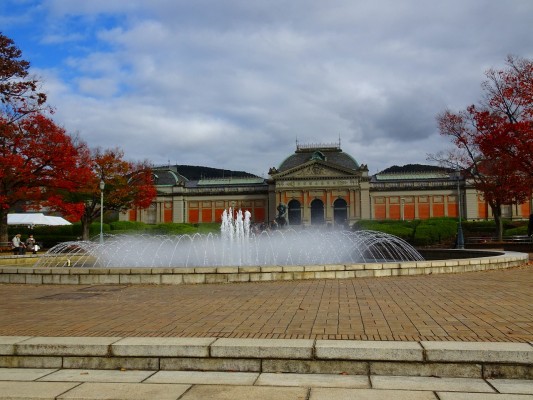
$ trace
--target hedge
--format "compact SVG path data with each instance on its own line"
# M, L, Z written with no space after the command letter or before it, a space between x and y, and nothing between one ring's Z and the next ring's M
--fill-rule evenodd
M452 241L455 239L457 232L457 220L452 218L430 218L432 219L422 220L416 229L412 243L413 245L420 246L427 246L436 244L440 244Z
M366 230L373 230L382 232L394 235L399 237L407 241L411 241L413 237L416 227L421 222L417 220L413 221L406 221L384 220L380 221L370 220L361 220L354 224L354 229L357 230L363 229Z

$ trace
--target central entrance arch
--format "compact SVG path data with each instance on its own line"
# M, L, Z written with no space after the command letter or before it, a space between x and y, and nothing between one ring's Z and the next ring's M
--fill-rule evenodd
M324 215L324 203L319 199L314 199L311 203L311 223L312 225L319 224L324 224L325 220Z

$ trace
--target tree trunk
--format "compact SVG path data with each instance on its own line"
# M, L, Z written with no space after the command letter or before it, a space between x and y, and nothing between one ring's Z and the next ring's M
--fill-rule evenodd
M0 242L7 242L9 241L7 220L8 210L6 209L1 209L0 207Z
M501 205L491 205L491 207L494 217L496 228L496 234L497 240L501 242L503 239L503 223Z
M92 221L86 212L82 217L80 221L81 222L82 236L82 240L87 240L91 239L89 237L90 233L89 231L90 225Z

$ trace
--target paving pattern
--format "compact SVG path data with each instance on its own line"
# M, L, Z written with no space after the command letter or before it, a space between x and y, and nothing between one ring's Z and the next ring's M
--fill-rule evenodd
M349 399L396 400L478 400L520 400L533 398L533 382L529 380L450 378L391 376L372 377L347 375L243 373L234 372L148 371L70 370L38 369L0 369L0 393L8 399L56 399L69 400L90 399L99 400L114 399L205 400L250 400L333 400Z
M275 338L293 338L418 341L424 340L520 342L533 341L533 265L513 269L459 274L376 278L197 285L159 286L141 285L96 285L90 286L1 284L0 289L0 336L103 336Z

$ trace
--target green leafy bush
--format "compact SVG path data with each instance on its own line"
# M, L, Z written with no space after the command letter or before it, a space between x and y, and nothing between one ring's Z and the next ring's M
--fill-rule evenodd
M116 221L109 224L111 229L111 231L142 231L148 229L148 225L146 223L133 221Z
M152 228L154 233L163 234L177 235L186 234L193 234L198 231L197 227L191 224L179 223L165 223L161 224L158 224Z
M203 224L198 224L197 229L198 229L198 233L205 233L203 234L212 233L220 233L220 228L221 224L219 223L201 223Z
M399 237L409 242L413 237L416 227L420 221L406 221L384 220L380 221L368 220L362 220L353 225L355 230L361 229L368 230L372 230L382 232L394 235Z
M75 238L81 237L82 235L82 227L80 222L77 222L72 225L71 224L72 229L72 233ZM100 222L93 222L89 227L89 235L92 236L100 233ZM102 231L106 233L108 233L112 230L109 224L104 223L102 226Z
M462 225L465 235L470 236L476 236L493 235L496 230L496 226L494 220L484 220L480 221L463 221Z
M527 235L528 231L528 229L527 225L523 225L521 226L505 230L504 232L504 236L524 235Z
M371 220L365 220L359 221L354 225L354 229L374 230L395 235L409 242L414 245L421 246L426 246L449 242L454 240L457 232L457 220L453 218L432 218L425 220L402 221L392 220L383 220L379 221Z
M417 227L413 240L413 244L419 246L425 246L452 241L455 239L457 231L457 220L453 218L430 218L432 219L422 220Z

